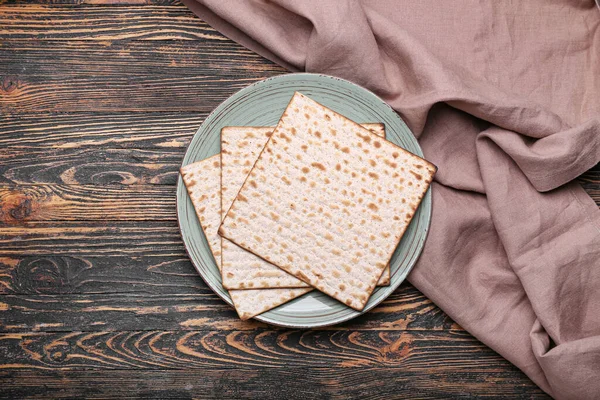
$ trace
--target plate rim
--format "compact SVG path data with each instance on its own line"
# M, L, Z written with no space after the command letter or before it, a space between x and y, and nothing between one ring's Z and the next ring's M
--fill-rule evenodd
M314 77L317 81L322 78L340 81L366 93L391 111L396 118L405 126L414 140L418 150L415 154L420 157L424 157L421 146L413 133L398 113L380 97L368 89L345 79L325 74L304 72L294 73L286 73L256 81L236 91L221 102L207 115L191 138L185 150L178 172L178 178L176 188L176 210L178 229L188 258L203 281L213 292L227 304L233 307L233 302L229 296L225 297L217 289L218 282L213 284L202 272L190 253L189 246L183 233L182 224L182 216L180 212L181 203L190 196L183 184L180 171L182 167L189 164L183 164L189 153L193 140L200 132L204 124L226 103L233 97L250 90L259 85L292 76L304 76L310 79ZM417 253L413 260L399 277L397 283L387 286L389 292L372 303L365 306L363 310L352 313L342 317L321 323L309 324L291 324L279 322L260 314L251 318L270 325L284 328L301 329L321 328L346 322L363 315L379 305L400 287L421 257L425 243L428 237L431 224L433 203L432 186L430 186L419 204L419 209L425 213L426 224L423 228L424 235L418 240ZM423 200L429 196L428 208L422 210ZM181 189L186 196L179 196ZM292 302L303 297L304 295L292 300Z

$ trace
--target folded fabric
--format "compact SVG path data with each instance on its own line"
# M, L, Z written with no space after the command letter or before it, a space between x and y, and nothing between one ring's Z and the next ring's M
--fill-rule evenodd
M542 389L557 399L593 399L600 393L600 210L578 184L569 182L600 161L600 14L593 0L570 2L550 0L475 2L401 1L290 1L183 0L196 14L227 36L292 71L320 72L345 78L374 91L399 112L420 141L426 157L440 167L433 188L433 213L431 230L422 255L408 279L468 331L523 370Z

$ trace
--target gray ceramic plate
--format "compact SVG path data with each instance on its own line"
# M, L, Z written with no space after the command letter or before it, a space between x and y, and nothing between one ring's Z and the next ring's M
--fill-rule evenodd
M415 138L400 117L385 103L370 91L344 80L322 75L299 73L279 76L261 81L246 87L229 98L215 109L207 118L192 139L183 160L184 165L202 160L220 152L220 129L225 126L275 126L294 92L299 91L320 103L357 122L384 122L386 130L387 139L413 153L422 157L422 152ZM427 235L431 214L431 194L429 190L391 260L391 285L378 288L374 291L363 312L358 312L317 291L312 292L254 318L270 324L296 328L309 328L335 324L352 319L370 310L391 294L403 281L417 260ZM230 297L221 284L221 277L196 216L191 202L180 177L177 188L177 207L179 224L184 243L192 262L206 283L228 304L233 305Z

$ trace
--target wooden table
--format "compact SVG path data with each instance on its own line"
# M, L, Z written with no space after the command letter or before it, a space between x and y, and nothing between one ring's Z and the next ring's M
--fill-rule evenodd
M406 283L373 312L346 324L325 329L304 331L280 329L253 322L241 322L230 308L207 288L188 260L178 230L175 211L175 182L187 143L209 112L235 91L255 81L287 71L223 37L174 0L20 0L0 3L0 398L152 397L157 398L459 398L547 398L525 375L466 332L413 287ZM600 202L600 172L596 169L581 179L588 191Z

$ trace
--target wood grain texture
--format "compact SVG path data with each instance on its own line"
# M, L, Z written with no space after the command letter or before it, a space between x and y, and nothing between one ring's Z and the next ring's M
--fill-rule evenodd
M35 185L6 185L0 184L0 232L2 224L13 225L28 221L75 221L79 220L98 221L142 221L149 220L158 221L162 220L175 221L176 217L175 205L176 201L173 188L166 186L146 186L142 185L128 186L60 185L51 184Z
M26 223L0 228L0 256L17 254L38 255L103 256L123 255L138 256L145 256L149 254L159 254L163 256L176 256L185 257L186 253L175 222L144 221L136 222L118 222L108 223L87 221L61 222L45 222Z
M23 154L24 161L18 162L9 162L0 164L0 183L17 184L42 183L55 183L73 185L110 185L114 184L129 185L176 185L178 173L182 158L181 154L182 150L169 149L159 150L106 148L102 149L90 148L79 149L35 150Z
M47 113L16 115L5 115L0 121L0 146L11 151L0 152L0 163L15 163L26 161L27 153L38 150L49 151L61 149L103 149L107 148L120 149L147 149L164 150L172 148L181 149L181 157L191 138L208 114L204 113L163 112L157 113L129 113L121 112L117 114L90 113L64 114L51 114Z
M0 354L12 356L12 365L0 369L26 368L55 369L154 369L158 368L193 369L212 367L243 366L283 368L298 367L325 367L333 369L360 367L383 367L405 371L425 371L434 368L440 372L469 371L474 367L494 373L503 370L503 359L465 332L443 331L408 331L390 330L386 331L370 330L353 332L337 330L316 330L300 331L261 329L246 331L211 330L208 326L201 331L151 331L115 332L111 331L52 333L0 334ZM463 353L477 354L472 360L463 361Z
M112 42L116 39L101 40L101 36L93 36L86 40L52 41L27 39L11 41L3 45L0 54L0 112L12 114L62 112L183 112L206 113L211 111L223 100L250 83L285 72L282 68L263 61L256 55L231 42L210 41L211 51L207 52L206 41L183 41L173 40ZM107 23L115 25L116 34L123 35L121 26L124 21L134 26L140 25L152 30L156 26L150 17L125 15L123 21L110 21L110 12L106 15ZM73 8L72 19L86 12ZM19 21L20 15L11 15L6 21ZM2 9L0 6L0 27L2 27ZM28 64L18 63L25 58ZM63 25L47 22L55 27ZM46 16L49 22L55 16ZM167 14L166 19L175 18ZM32 10L31 15L38 15Z
M167 294L147 294L143 290L112 293L61 294L56 295L22 294L18 295L6 294L0 296L0 332L58 331L62 332L77 331L101 331L109 329L118 331L147 330L157 329L166 330L193 330L204 329L217 330L221 329L252 330L267 325L252 320L243 322L237 318L235 311L203 285L191 294L177 294L178 288ZM349 322L331 327L326 330L363 330L367 329L388 330L463 330L413 287L408 286L397 291L372 311ZM146 288L153 282L146 282ZM201 280L196 275L193 279Z
M175 184L180 164L187 145L206 114L163 113L153 114L72 114L17 116L10 116L0 121L0 144L11 151L0 152L0 182L13 184L54 183L73 185L145 185Z
M217 399L231 398L240 399L288 399L292 400L319 399L347 399L351 398L370 399L473 399L486 398L539 400L551 398L528 381L523 374L509 366L501 372L493 373L475 368L469 371L450 373L433 368L428 371L405 371L378 367L348 368L292 368L286 369L266 367L211 368L194 370L78 370L74 371L0 370L0 379L3 383L0 393L7 398L70 399L85 396L89 398L100 398Z
M77 256L60 256L52 254L36 256L19 254L19 255L0 257L0 295L10 294L19 295L47 295L132 293L162 295L175 294L181 295L198 294L210 292L186 256L165 256L151 253L140 256L83 257Z
M198 40L229 41L225 37L211 29L207 24L200 23L195 15L184 6L142 5L123 6L107 4L101 7L78 7L55 5L31 4L4 4L0 10L0 35L12 41L33 39L52 40L81 40L106 41L135 39L142 40Z

